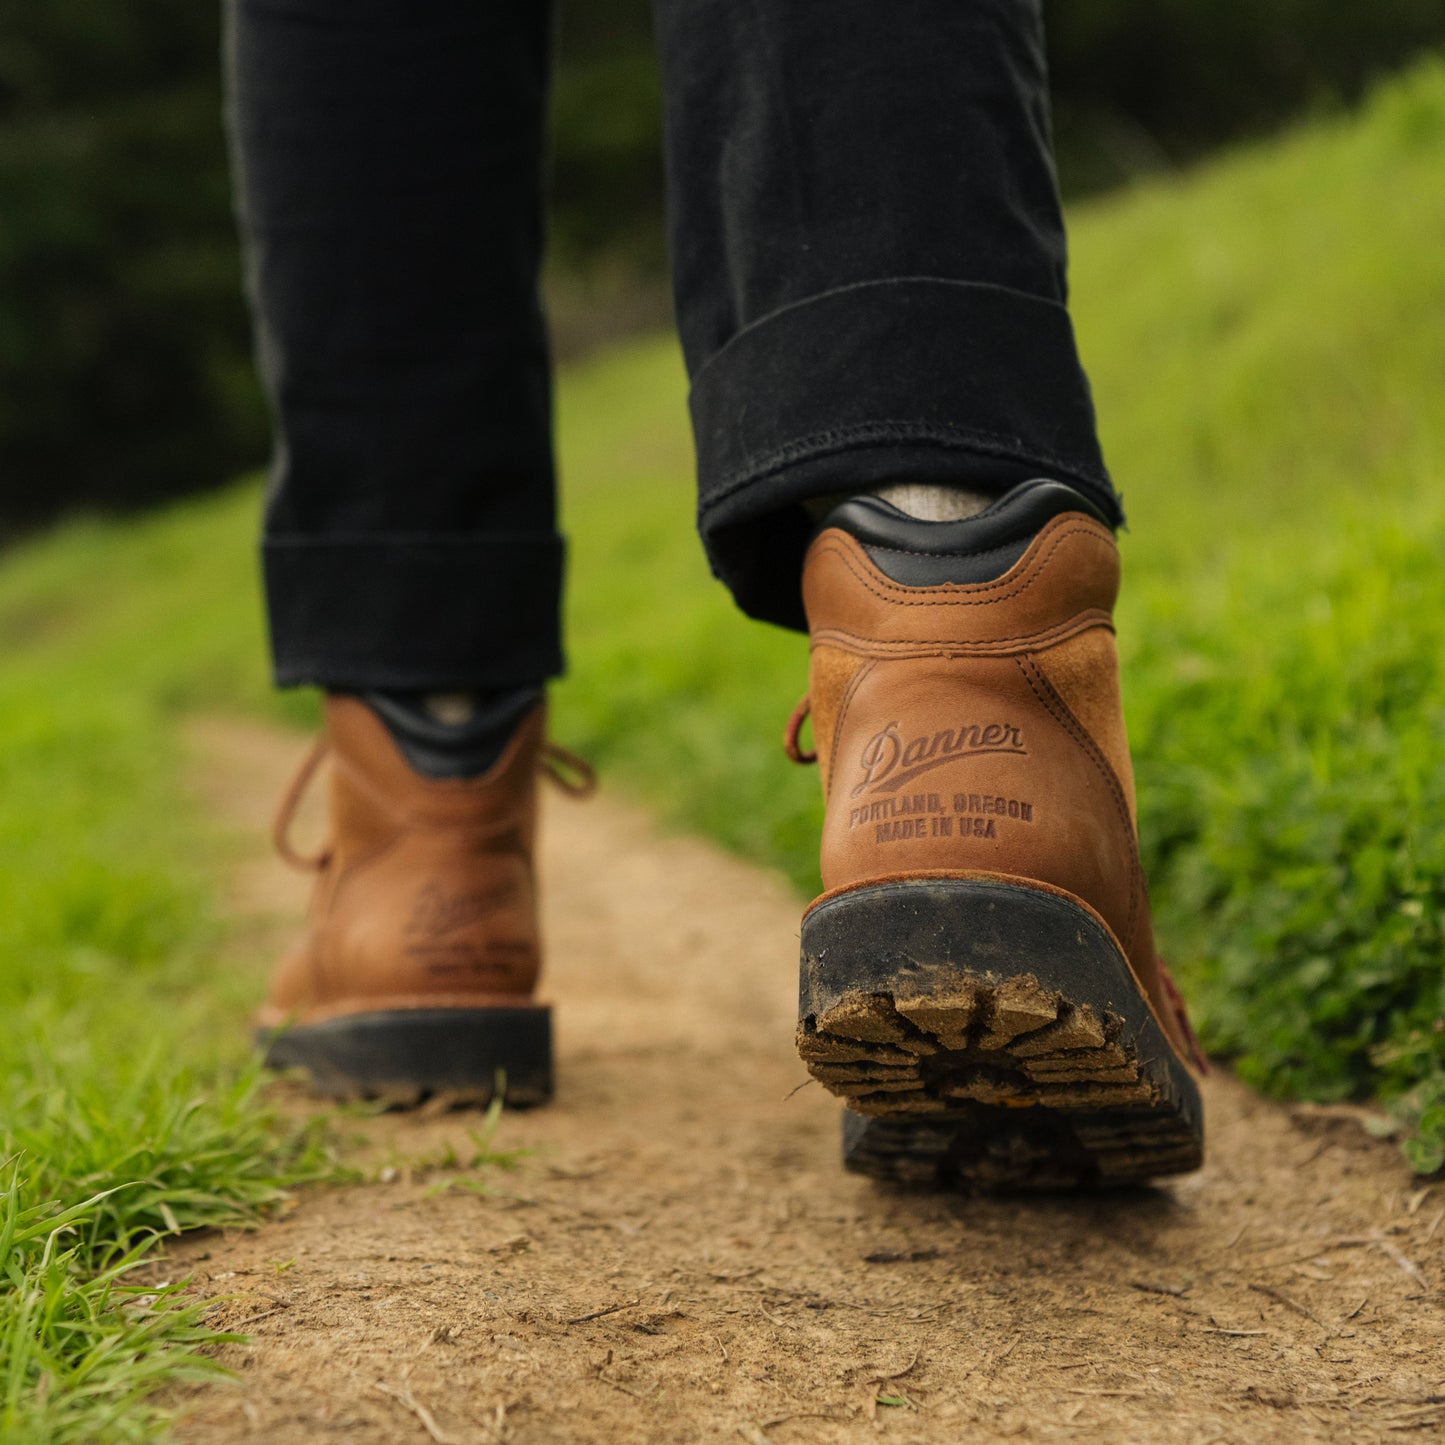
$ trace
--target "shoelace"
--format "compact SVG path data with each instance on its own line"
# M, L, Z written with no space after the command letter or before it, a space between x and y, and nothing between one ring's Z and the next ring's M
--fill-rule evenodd
M297 809L319 767L329 750L329 744L324 734L317 738L295 774L280 803L273 823L272 840L276 852L287 865L302 871L320 871L330 861L331 849L327 845L319 854L308 856L300 853L291 845L290 830Z
M273 823L272 840L276 852L285 863L301 871L319 872L326 867L332 856L330 844L314 855L301 854L292 844L290 834L295 815L320 766L331 749L329 740L323 733L317 739L301 764L281 800ZM547 741L542 744L537 767L556 787L569 796L580 799L593 795L598 785L595 770L584 759L555 743Z
M597 789L597 777L593 767L578 755L551 741L544 741L538 765L552 783L569 796L580 799L591 796Z
M804 723L811 713L810 694L805 693L795 707L785 727L784 740L784 749L788 758L795 763L806 765L817 762L817 750L805 750L801 747L800 734Z

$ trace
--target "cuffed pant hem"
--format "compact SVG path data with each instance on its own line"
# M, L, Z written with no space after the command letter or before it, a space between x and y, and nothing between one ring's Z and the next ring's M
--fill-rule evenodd
M778 310L736 334L694 377L690 403L698 452L699 524L713 568L748 615L790 627L804 627L798 575L811 524L798 502L891 479L1005 483L1043 474L1075 485L1118 524L1123 516L1099 451L1092 402L1067 311L1059 304L1004 287L924 277L887 280L844 287Z
M453 537L413 536L330 538L268 536L262 553L276 683L280 686L315 685L344 690L373 688L435 690L521 686L560 674L563 667L559 619L564 543L550 533Z

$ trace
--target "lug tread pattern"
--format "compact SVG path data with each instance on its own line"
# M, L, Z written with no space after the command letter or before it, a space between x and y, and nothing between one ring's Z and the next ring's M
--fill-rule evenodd
M804 1017L796 1035L799 1052L813 1077L845 1101L851 1114L844 1160L851 1170L897 1181L948 1183L987 1189L1046 1189L1130 1183L1199 1167L1202 1151L1199 1129L1178 1106L1167 1067L1143 1054L1119 1014L1074 1001L1025 974L968 978L938 992L847 990L822 1012Z

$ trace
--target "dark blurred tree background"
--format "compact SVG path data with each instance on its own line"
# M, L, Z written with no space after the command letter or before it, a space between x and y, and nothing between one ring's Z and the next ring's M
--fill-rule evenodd
M0 530L6 535L75 507L126 507L215 485L264 457L266 422L254 376L230 213L217 58L220 24L216 6L191 0L19 0L0 8ZM1445 45L1445 5L1433 0L1047 0L1062 181L1070 194L1099 190L1156 169L1186 164L1216 146L1267 131L1304 111L1350 103L1372 79L1424 47ZM658 294L664 265L658 83L650 47L649 0L565 0L554 114L552 268L555 290L570 312L654 317L658 306L636 308L626 298Z

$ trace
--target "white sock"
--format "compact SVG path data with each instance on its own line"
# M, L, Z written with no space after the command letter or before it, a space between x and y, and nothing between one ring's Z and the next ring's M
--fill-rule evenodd
M947 484L912 482L893 482L853 492L808 499L804 504L815 520L820 520L837 505L853 495L873 495L891 504L911 517L931 521L954 521L977 515L994 502L1000 493Z
M997 499L997 495L965 487L930 483L894 482L869 489L872 494L917 519L941 522L965 519L979 514Z
M437 692L424 694L421 699L422 706L428 715L437 722L450 726L457 726L471 721L477 713L477 699L474 694Z

